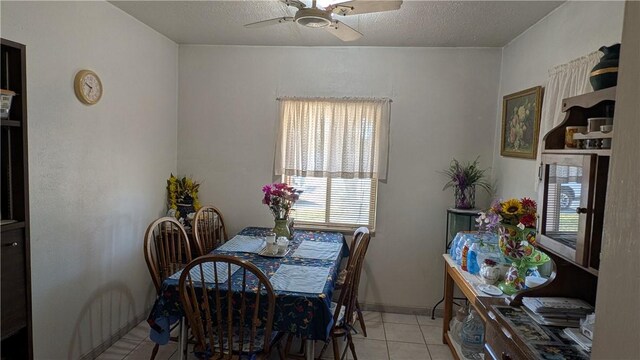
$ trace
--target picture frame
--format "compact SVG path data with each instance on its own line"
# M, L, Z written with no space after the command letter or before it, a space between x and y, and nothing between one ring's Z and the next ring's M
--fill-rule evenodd
M543 90L542 86L538 86L507 95L503 97L502 124L501 133L501 156L529 159L535 159L537 155L537 150L539 137Z

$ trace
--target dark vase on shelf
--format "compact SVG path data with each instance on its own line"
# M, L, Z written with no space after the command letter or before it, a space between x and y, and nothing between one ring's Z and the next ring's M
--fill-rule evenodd
M454 186L455 208L460 209L473 209L475 206L475 186L468 186L464 187Z
M177 204L177 210L179 213L179 218L183 218L184 220L184 225L188 227L190 227L190 223L188 219L188 214L193 213L195 212L194 201L192 197L188 196L184 196L181 201Z
M595 65L590 74L590 82L594 90L599 90L615 86L617 85L618 66L620 50L620 43L608 47L604 46L599 49L604 55L601 58L599 63Z

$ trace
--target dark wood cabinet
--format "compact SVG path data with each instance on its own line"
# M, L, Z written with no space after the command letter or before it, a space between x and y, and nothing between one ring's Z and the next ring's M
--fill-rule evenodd
M1 359L32 359L31 298L28 187L27 126L27 102L25 46L5 39L1 39L1 65L0 88L16 93L13 97L8 119L1 119L1 200L1 264L0 268L1 298Z
M553 253L596 275L599 269L599 265L609 165L611 155L610 144L613 139L613 131L606 133L592 131L587 134L575 133L572 137L582 142L593 141L586 149L581 147L565 149L567 127L587 127L589 118L603 119L612 117L615 107L616 87L605 89L569 98L563 100L563 110L566 114L564 121L545 135L540 168L540 181L538 211L541 220L537 239L539 244L545 251ZM606 136L610 146L602 147L602 136Z
M485 323L485 343L484 345L485 359L490 360L516 360L535 359L527 350L526 356L519 348L515 342L511 333L512 330L499 324L496 320L493 319Z

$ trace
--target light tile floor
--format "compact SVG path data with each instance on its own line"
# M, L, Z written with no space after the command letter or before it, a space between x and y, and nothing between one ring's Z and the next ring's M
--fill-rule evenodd
M367 327L368 335L365 339L361 333L354 336L354 343L359 360L445 360L454 359L448 347L442 344L441 337L442 318L437 318L433 320L427 316L372 312L364 312L363 316ZM149 327L145 320L99 356L99 360L144 359L149 359L154 343L148 338ZM156 360L179 360L176 343L170 343L160 347ZM324 355L322 359L333 359L330 345ZM316 355L320 350L323 344L316 344ZM299 343L294 344L292 349L299 349ZM275 349L272 359L278 359ZM191 353L186 359L196 359ZM346 358L351 359L351 354Z

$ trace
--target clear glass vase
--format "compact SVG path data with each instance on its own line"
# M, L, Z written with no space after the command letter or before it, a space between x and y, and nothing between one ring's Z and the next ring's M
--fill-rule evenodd
M276 235L276 237L283 237L290 238L291 233L288 224L288 219L274 219L275 227L274 225L273 231Z
M455 204L455 208L460 209L473 209L475 206L475 186L471 186L463 187L455 186L454 189Z

